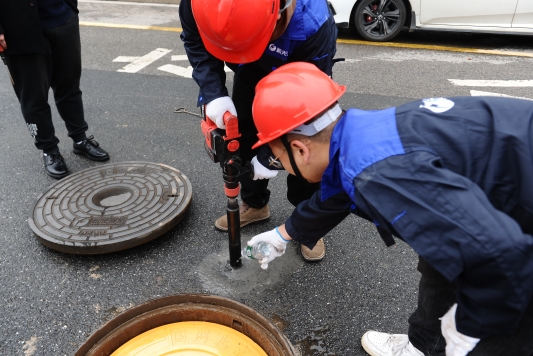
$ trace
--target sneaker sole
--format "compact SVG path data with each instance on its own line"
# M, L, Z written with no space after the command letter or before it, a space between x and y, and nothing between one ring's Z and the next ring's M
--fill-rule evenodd
M266 220L270 218L270 213L268 216L264 218L251 220L241 224L240 226L241 228L248 225L252 223L258 222ZM216 221L214 225L215 227L215 228L221 231L228 231L228 228L225 228L217 224L217 222Z
M101 158L93 157L90 156L85 153L86 152L75 150L74 148L73 153L80 156L83 156L91 160L96 161L105 161L109 160L109 156Z
M370 349L370 348L367 344L365 340L365 333L361 339L361 344L364 350L371 356L381 356Z

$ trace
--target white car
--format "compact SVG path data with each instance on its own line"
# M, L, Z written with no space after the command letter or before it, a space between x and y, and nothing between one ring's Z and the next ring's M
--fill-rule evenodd
M375 41L389 41L398 34L405 25L411 31L418 29L445 30L471 32L505 33L510 34L533 34L533 0L327 0L334 15L338 27L343 28L353 27L364 39Z

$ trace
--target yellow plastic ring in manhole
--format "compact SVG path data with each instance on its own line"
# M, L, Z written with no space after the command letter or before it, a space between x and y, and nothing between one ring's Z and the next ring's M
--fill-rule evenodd
M196 321L188 321L169 324L152 329L137 336L124 344L110 356L169 356L173 355L182 356L231 356L235 355L250 356L268 356L263 349L247 336L231 328L215 323Z

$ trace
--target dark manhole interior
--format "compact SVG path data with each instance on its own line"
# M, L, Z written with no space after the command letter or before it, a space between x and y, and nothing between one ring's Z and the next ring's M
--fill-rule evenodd
M98 206L105 208L107 207L116 206L125 203L134 193L130 188L122 186L115 187L111 187L103 190L94 195L92 199L93 203Z

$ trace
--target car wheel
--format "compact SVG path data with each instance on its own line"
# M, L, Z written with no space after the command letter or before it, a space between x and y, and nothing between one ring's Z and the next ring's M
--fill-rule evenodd
M395 37L402 30L406 17L406 8L402 0L359 0L356 4L356 9L354 13L354 23L356 30L360 36L367 40L374 41L388 41Z

